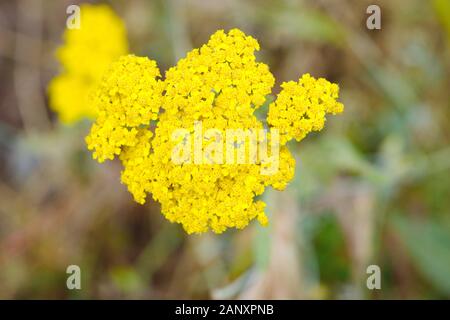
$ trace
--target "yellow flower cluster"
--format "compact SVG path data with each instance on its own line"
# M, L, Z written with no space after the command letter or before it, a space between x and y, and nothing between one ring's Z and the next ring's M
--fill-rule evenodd
M120 57L128 52L128 45L125 27L120 18L106 5L95 5L83 4L80 8L80 29L66 29L63 36L64 44L57 51L56 55L62 67L62 73L53 79L48 87L51 108L58 113L59 119L64 123L70 124L86 117L91 118L96 117L96 111L89 102L88 96L90 92L100 80L109 65Z
M267 164L261 155L244 163L221 163L209 162L211 155L206 152L211 143L217 142L217 136L204 134L197 138L195 124L201 122L203 132L213 132L224 138L228 129L251 130L264 129L264 124L254 115L254 111L264 103L274 84L274 79L267 65L256 61L254 52L260 48L256 40L236 28L226 33L220 30L213 34L207 44L190 52L165 74L165 80L158 80L159 73L154 62L133 56L122 57L108 72L93 101L100 113L87 138L88 147L94 150L94 157L101 161L118 155L124 167L122 179L137 202L144 203L148 192L161 204L163 214L170 221L182 224L187 233L200 233L210 230L220 234L228 228L244 228L255 217L263 226L269 222L264 212L265 204L255 198L263 193L267 185L282 190L294 175L295 161L285 144L279 149L279 168L274 174L268 175L260 173ZM333 102L335 89L318 80L324 95L316 95L316 85L307 81L306 77L302 84L308 89L300 90L286 85L280 96L285 102L273 105L271 109L287 106L289 99L294 99L296 104L299 97L308 103L306 109L312 116L315 110L331 110ZM173 151L180 142L190 146L187 158L192 160L179 164L172 159ZM255 141L246 139L230 143L232 150L237 152L242 148L247 151ZM281 117L275 117L270 130L287 128ZM173 138L173 133L183 128L189 135ZM257 136L257 142L265 141L270 146L271 138ZM150 129L150 120L158 120L153 133ZM200 139L200 150L196 150L195 139ZM202 165L195 162L200 155ZM296 113L297 118L304 115Z
M339 88L337 84L333 84L322 78L316 79L308 74L304 74L297 83L293 81L286 82L281 85L283 89L278 95L276 100L270 104L267 122L273 127L280 129L280 141L282 145L294 138L298 141L302 140L310 131L319 131L324 127L326 113L338 114L342 112L344 108L343 104L336 101L339 92Z
M152 144L154 153L150 157L155 173L150 190L154 198L162 204L162 213L171 221L181 223L188 233L197 233L206 231L210 228L217 233L223 232L226 228L244 228L252 219L257 218L263 224L267 223L263 202L254 200L255 196L262 194L269 178L260 174L261 162L253 164L189 164L177 165L170 161L171 151L175 146L175 142L166 140L176 128L184 128L192 132L194 121L201 119L204 131L213 128L219 130L224 137L226 129L251 129L262 128L262 124L253 114L254 110L263 104L274 83L274 79L266 65L255 61L254 51L259 49L258 41L235 29L226 34L222 31L216 32L206 45L192 51L174 67L166 73L166 91L163 108L167 111L161 116ZM246 150L251 142L246 140L241 146ZM287 157L280 161L288 161ZM197 156L192 153L191 158Z
M96 121L93 125L90 133L86 139L89 150L94 150L93 155L100 163L107 159L112 160L115 155L119 155L125 146L134 146L138 140L137 135L140 127L149 125L151 120L156 120L162 101L163 82L156 79L161 76L155 62L145 57L137 57L132 55L122 57L111 65L106 75L102 80L92 100L92 107L96 109L98 113Z

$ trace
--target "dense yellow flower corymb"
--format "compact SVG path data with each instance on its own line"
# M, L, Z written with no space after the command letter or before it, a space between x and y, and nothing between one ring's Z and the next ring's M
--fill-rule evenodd
M66 29L63 35L63 45L58 49L56 54L62 68L62 72L50 82L49 89L50 107L57 113L60 120L64 123L72 123L84 118L92 118L96 116L95 108L89 103L88 96L90 92L99 81L106 70L109 64L128 52L128 44L124 25L120 18L106 5L95 5L83 4L80 8L80 29Z
M281 144L285 144L288 141L294 138L298 141L302 140L310 131L320 131L323 127L325 123L325 116L327 113L336 114L342 112L344 107L342 103L335 101L338 97L339 89L338 85L329 82L323 78L315 79L308 74L304 74L297 82L291 81L281 84L283 90L278 94L277 98L269 107L268 122L271 126L279 129L281 137Z
M261 174L267 165L266 158L259 156L245 163L220 163L208 162L206 151L214 138L201 135L200 151L189 147L188 158L204 157L199 165L195 160L177 164L172 158L174 148L181 143L191 145L195 139L196 124L201 123L203 132L212 130L220 136L225 136L229 129L250 130L262 130L264 125L253 112L264 103L274 84L274 79L267 65L256 61L254 52L260 48L256 40L236 28L229 32L217 31L204 46L190 52L173 67L166 72L164 80L159 80L155 62L132 56L123 57L109 71L95 97L94 103L101 112L87 139L88 147L94 150L94 157L101 161L118 155L124 167L122 179L137 202L144 203L149 192L161 205L162 212L168 220L181 224L188 233L201 233L210 229L219 234L229 228L243 228L255 218L264 226L268 221L263 209L265 204L255 198L262 194L268 185L282 191L294 175L295 161L286 146L282 145L279 150L277 171L272 174ZM280 102L271 106L270 133L281 130L283 142L297 136L298 124L285 120L285 113L280 110L294 106L293 117L304 117L304 113L308 114L307 119L314 119L311 126L318 131L326 112L337 112L342 111L336 106L337 90L327 82L305 77L300 86L305 86L305 90L286 84L279 96ZM246 140L230 144L233 151L240 149L249 150L252 140ZM194 134L174 141L173 133L181 129ZM158 120L153 133L150 129L150 120ZM137 101L139 94L145 94L147 98ZM264 141L269 145L273 142L270 137ZM300 104L305 103L303 114ZM257 137L261 142L264 137ZM130 79L121 81L122 77Z

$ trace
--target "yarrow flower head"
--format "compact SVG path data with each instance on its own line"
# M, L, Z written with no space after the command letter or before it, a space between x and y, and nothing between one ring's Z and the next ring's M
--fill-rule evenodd
M52 80L48 88L51 108L57 113L61 122L70 124L84 118L95 118L96 110L89 102L89 94L99 81L110 64L121 56L128 53L128 44L125 27L122 21L108 5L97 5L83 4L80 8L80 29L66 29L63 35L64 43L55 53L63 71Z
M130 55L121 58L109 68L91 102L98 110L99 115L86 139L87 145L99 162L118 156L124 167L121 178L138 203L144 203L149 192L161 205L161 211L168 220L182 224L187 233L200 233L210 230L220 234L228 228L243 228L256 218L263 226L269 222L264 212L264 202L256 199L269 185L279 190L283 190L294 175L295 161L285 143L294 138L300 140L310 131L323 129L326 113L342 113L343 105L337 102L338 86L323 79L315 79L306 74L297 82L284 83L276 101L270 105L267 126L255 116L254 111L263 105L274 84L274 78L266 64L256 61L254 52L260 49L258 42L238 29L234 29L226 33L221 30L212 35L207 44L190 52L173 67L168 70L163 81L154 61ZM244 137L228 140L229 130L250 133ZM270 152L250 153L257 144ZM276 154L276 170L268 171L272 164ZM224 163L224 149L228 160L229 154L234 161ZM174 161L174 154L180 156L184 161ZM270 137L255 133L268 132Z

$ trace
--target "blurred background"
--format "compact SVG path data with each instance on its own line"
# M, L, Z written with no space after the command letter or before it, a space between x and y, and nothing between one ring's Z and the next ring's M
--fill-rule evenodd
M280 82L298 79L301 74L308 72L340 84L345 113L337 117L329 116L325 130L291 146L297 160L296 176L284 193L267 189L264 196L271 225L263 229L255 221L242 231L228 231L221 235L208 234L187 236L179 225L172 224L163 218L158 204L149 200L143 207L135 202L120 181L120 164L116 161L100 165L93 161L83 142L91 124L88 120L64 126L48 107L47 84L60 70L54 54L66 25L66 7L79 1L1 0L0 5L0 298L112 298L349 299L446 299L450 297L450 99L450 0L369 0L298 0L264 1L212 0L106 1L126 23L131 52L157 60L162 71L166 70L189 50L202 44L218 29L238 28L258 39L262 49L257 55L259 60L268 64L277 81L273 94L278 93ZM73 264L81 267L82 290L67 290L66 267ZM382 30L368 30L366 8L371 4L380 5L382 17ZM374 264L381 268L381 290L370 290L366 287L367 267Z

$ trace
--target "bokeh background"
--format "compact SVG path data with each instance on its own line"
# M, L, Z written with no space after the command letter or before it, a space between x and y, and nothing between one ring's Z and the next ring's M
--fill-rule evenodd
M450 0L369 0L265 1L211 0L107 1L125 21L132 52L157 60L161 69L166 70L189 50L202 44L218 29L239 28L258 39L262 48L257 59L268 64L277 81L274 94L278 92L280 82L298 79L301 74L308 72L317 77L322 76L341 85L341 100L347 108L342 116L329 118L325 130L291 146L297 160L296 176L285 192L265 191L271 225L264 229L255 222L243 231L228 231L221 235L187 236L179 225L172 225L162 217L158 204L150 201L144 206L135 203L120 180L120 165L115 162L98 165L83 144L91 123L84 121L70 126L61 124L48 107L46 85L60 70L54 55L65 27L67 6L79 1L1 0L0 5L0 298L147 298L355 299L445 299L450 297L450 94ZM377 3L382 9L382 30L366 29L366 7ZM72 264L80 265L82 275L82 290L66 289L66 267ZM368 290L366 268L373 264L379 265L382 276L382 290Z

